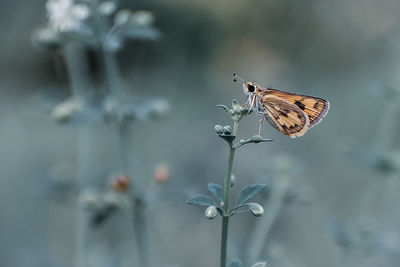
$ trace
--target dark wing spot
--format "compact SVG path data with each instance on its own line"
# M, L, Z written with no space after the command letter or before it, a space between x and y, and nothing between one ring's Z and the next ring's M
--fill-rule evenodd
M302 103L296 100L294 103L294 104L300 108L302 110L306 109L305 108L305 105Z
M314 104L314 108L318 110L322 108L324 105L325 104L321 101L318 101Z
M288 117L288 112L284 110L280 110L279 112L282 116L287 117Z

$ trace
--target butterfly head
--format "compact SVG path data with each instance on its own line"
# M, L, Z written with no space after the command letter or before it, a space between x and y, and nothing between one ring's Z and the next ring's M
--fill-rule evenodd
M257 83L253 82L244 82L243 85L243 89L245 94L248 95L252 95L256 92L259 87L259 85Z
M260 87L256 82L252 81L247 81L243 79L235 73L233 75L235 78L233 80L235 83L238 79L239 80L242 82L243 82L243 89L245 94L249 96L252 96L258 89Z

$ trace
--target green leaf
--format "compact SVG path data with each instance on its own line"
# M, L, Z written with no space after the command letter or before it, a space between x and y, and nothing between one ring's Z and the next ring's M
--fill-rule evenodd
M230 113L231 112L229 108L228 107L224 105L218 104L217 107L220 108L221 108L226 112Z
M226 266L229 267L243 267L243 265L241 261L239 260L235 260L231 262Z
M219 203L222 202L223 202L224 194L224 190L222 186L217 184L211 183L209 183L208 186L209 191L210 191Z
M191 197L188 201L187 199L187 204L189 205L207 207L211 206L215 206L217 205L213 199L206 195L198 194L193 197Z
M266 185L264 184L256 184L254 185L250 185L242 189L240 192L236 202L236 206L243 204L250 200L254 197L262 190L264 189Z

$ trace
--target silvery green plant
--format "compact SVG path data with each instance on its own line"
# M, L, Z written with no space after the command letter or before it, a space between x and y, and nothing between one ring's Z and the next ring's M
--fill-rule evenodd
M186 202L190 205L206 207L205 217L209 219L213 219L219 214L222 218L221 248L220 255L220 266L238 267L243 266L242 262L238 260L234 260L227 265L227 252L228 232L229 220L233 215L243 213L250 213L257 217L261 216L264 212L263 208L260 204L250 201L267 185L261 184L248 185L241 190L234 204L231 207L230 200L230 188L235 185L232 173L234 156L237 149L248 144L254 144L273 141L272 140L263 138L259 135L255 135L250 138L237 140L238 127L240 120L251 112L245 105L240 105L236 100L232 100L232 108L222 105L217 106L221 108L230 116L233 122L233 127L227 126L216 125L215 130L219 137L227 142L229 149L229 155L226 175L223 186L221 185L212 183L208 184L208 189L212 196L200 194L194 196ZM252 266L265 266L264 263L257 263Z
M382 229L377 227L378 223L382 216L380 213L377 218L371 213L375 212L370 208L376 206L378 202L380 206L392 206L392 203L385 203L385 198L381 194L386 194L390 195L391 182L398 179L400 167L400 155L399 150L395 148L398 130L397 125L399 111L400 93L398 89L386 86L379 91L380 96L385 103L381 112L381 116L376 131L375 140L366 148L355 142L343 142L342 152L351 160L361 166L367 167L376 177L364 184L364 191L359 193L361 200L354 217L345 221L335 218L328 221L327 226L328 233L332 239L341 249L343 256L343 261L342 265L347 266L361 265L367 256L372 256L384 253L389 256L394 254L398 255L400 250L398 232L390 229ZM385 188L386 192L382 193L380 188ZM391 232L389 239L386 232ZM391 221L394 215L390 214ZM388 247L387 243L394 244ZM398 259L393 259L396 264Z
M72 94L64 101L55 106L49 114L51 118L60 123L79 123L83 125L79 128L78 177L78 183L83 201L85 209L78 211L76 266L87 266L88 237L91 231L118 210L118 201L99 201L98 194L88 193L93 185L89 178L93 177L91 149L92 142L90 125L96 122L105 122L117 132L119 140L120 163L117 170L130 179L130 198L123 199L129 199L131 210L140 266L149 266L147 227L145 218L146 192L131 178L136 176L132 172L129 159L131 155L127 143L131 137L130 126L133 120L145 120L161 116L169 111L169 103L162 98L153 98L145 102L133 101L129 95L123 83L116 58L114 53L123 48L124 41L128 39L155 40L161 35L153 26L154 19L151 13L147 11L138 11L134 12L126 9L118 10L116 1L92 0L75 1L71 0L47 0L46 6L48 22L45 27L35 32L33 40L36 45L42 48L50 50L60 50L64 55L69 76ZM104 79L106 94L99 98L94 92L96 86L91 76L87 53L89 49L96 52L102 60Z

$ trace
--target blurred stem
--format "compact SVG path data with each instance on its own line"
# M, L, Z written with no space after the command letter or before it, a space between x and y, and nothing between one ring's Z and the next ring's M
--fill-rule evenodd
M74 97L81 98L86 102L87 99L93 86L90 76L89 64L86 55L86 48L79 43L70 41L66 44L63 50L66 62L72 92ZM86 183L91 174L90 161L92 157L91 143L93 139L91 135L91 132L88 126L82 126L79 128L78 143L78 156L77 154L78 171L77 175L79 188L81 189ZM78 207L77 212L75 247L75 266L80 267L85 267L87 266L85 258L88 254L89 234L90 234L89 217L86 211Z
M226 267L227 249L228 230L229 220L229 216L228 212L229 210L229 197L231 181L232 172L235 149L234 140L230 144L229 142L230 148L229 157L227 171L224 188L224 215L222 219L222 223L221 246L221 252L220 257L221 267ZM237 133L238 129L238 122L234 121L233 131L232 135L236 138Z
M397 125L398 116L400 104L400 94L396 94L394 98L390 99L387 105L385 105L382 114L379 127L377 127L378 130L374 145L375 151L380 155L387 155L390 153L393 146L393 142L396 140L397 134L394 126ZM360 220L368 216L371 212L371 207L375 207L373 206L381 200L383 194L379 189L385 188L385 184L389 184L390 180L388 176L386 180L381 180L375 179L366 184L366 187L363 194L361 198L361 205L359 215Z
M390 100L390 102L386 105L382 115L380 127L378 127L378 131L375 146L376 150L380 153L386 153L388 149L392 148L392 142L396 140L397 134L393 126L396 125L397 120L399 111L400 103L400 94L397 94L394 98Z
M118 102L119 105L122 105L122 101L124 96L124 91L122 86L121 79L117 62L115 55L109 51L105 49L102 50L102 51L104 63L106 80L107 84L108 87L112 96L115 97Z
M69 79L71 86L72 92L74 96L84 98L85 101L93 87L93 85L90 76L89 64L87 60L86 52L86 48L82 45L76 42L71 41L66 44L64 48L64 53L67 67L68 71Z
M265 201L264 206L269 208L264 209L268 211L268 212L258 220L256 225L251 234L250 239L249 245L247 248L247 262L253 262L257 261L262 254L264 246L270 232L271 228L277 217L282 206L284 198L286 194L289 184L290 176L286 174L278 176L274 178L271 193L271 197Z
M125 93L123 89L119 70L116 58L114 54L104 49L101 51L104 62L104 68L106 80L110 95L117 101L118 129L117 128L120 150L121 170L130 177L134 204L133 207L133 218L132 220L139 260L139 266L144 267L150 266L148 254L149 241L148 237L148 233L145 216L145 203L143 202L141 190L138 188L138 184L134 182L129 170L130 154L128 145L131 137L130 130L130 125L128 121L124 120L121 108L123 104Z
M149 244L148 231L146 217L144 213L145 209L145 205L141 199L137 199L133 208L133 227L137 245L139 262L139 266L144 266L142 267L150 266L149 259L150 259L148 253Z

